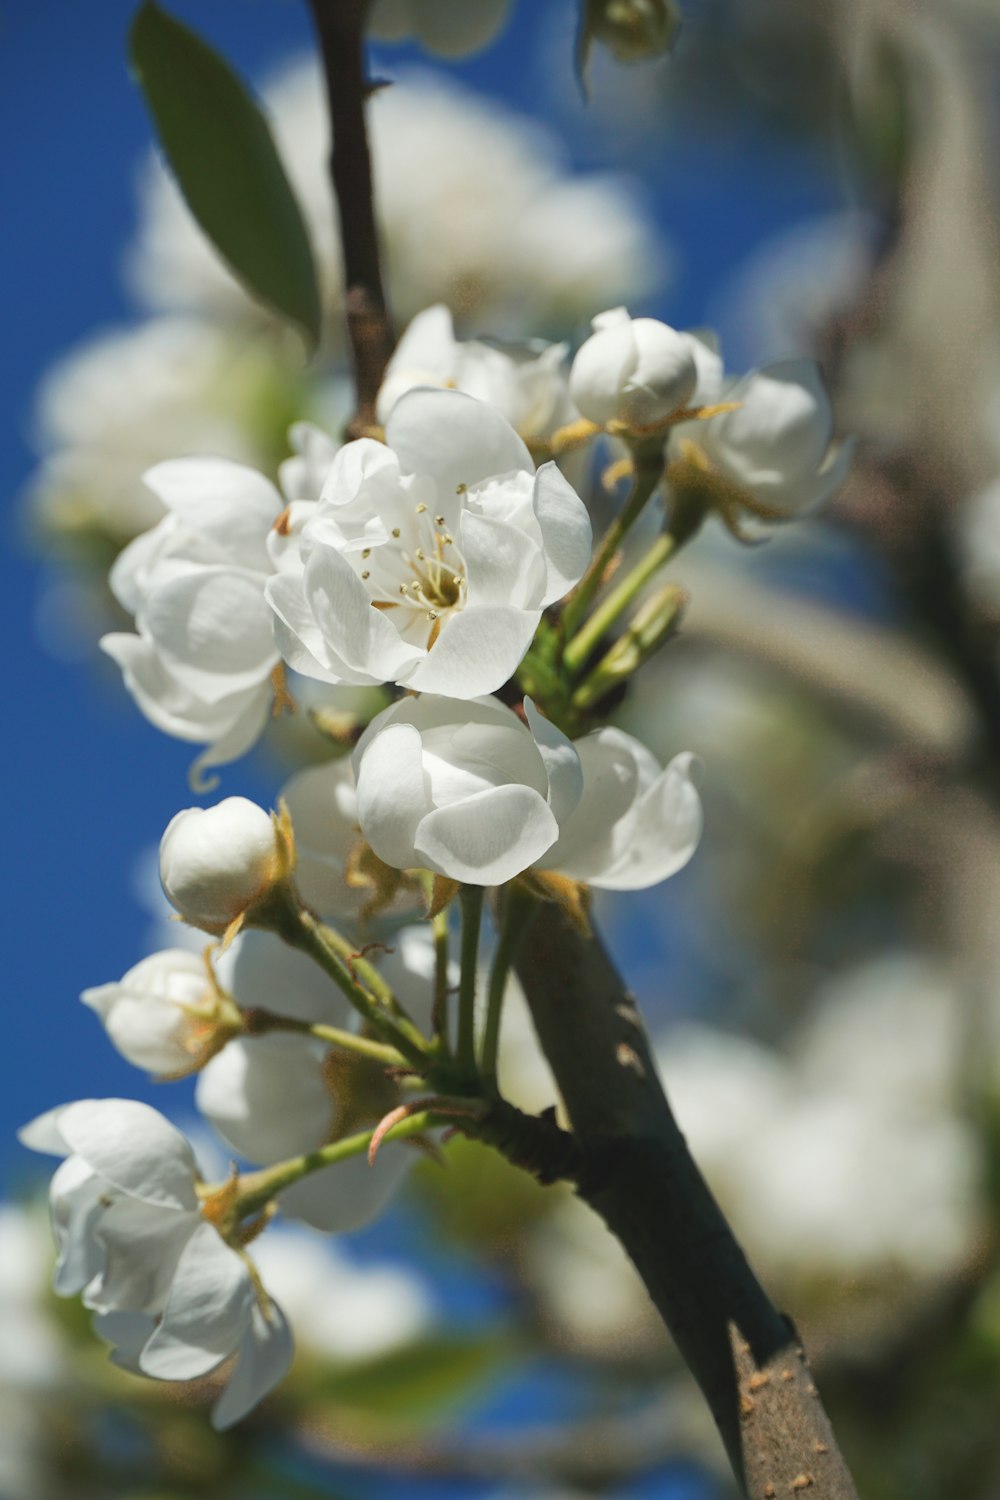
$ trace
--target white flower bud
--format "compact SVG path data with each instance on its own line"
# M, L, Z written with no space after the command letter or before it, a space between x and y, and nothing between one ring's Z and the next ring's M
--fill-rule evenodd
M160 844L160 879L169 901L187 922L211 932L222 932L244 911L260 899L284 870L283 855L270 814L244 797L231 797L208 809L192 808L178 812L168 825Z
M239 1018L231 1004L227 1007L203 957L187 950L173 949L154 953L130 969L120 981L85 990L80 999L99 1015L113 1044L127 1060L157 1076L179 1075L194 1070L231 1035Z
M631 319L624 307L605 312L593 320L594 331L577 352L570 374L570 394L583 416L602 426L617 420L636 427L650 426L662 421L689 403L697 385L698 373L689 337L652 318Z

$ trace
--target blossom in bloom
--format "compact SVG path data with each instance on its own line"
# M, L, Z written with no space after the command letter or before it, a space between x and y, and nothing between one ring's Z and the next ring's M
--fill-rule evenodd
M402 323L436 302L446 302L465 323L512 339L564 330L595 307L650 293L661 281L666 258L662 243L628 182L614 174L568 176L560 143L537 125L441 74L424 70L403 76L371 99L370 122L380 225L393 307ZM197 310L224 324L259 322L261 313L207 242L158 157L151 153L142 191L140 232L130 256L130 280L146 304L160 310ZM305 214L321 274L330 335L336 338L342 327L342 261L329 199L326 153L326 108L321 70L311 59L288 66L261 90L280 153ZM453 16L473 8L465 3L448 7Z
M261 733L273 703L272 675L279 664L263 587L274 566L268 548L272 528L285 503L277 490L262 474L226 460L190 458L159 463L144 479L169 512L155 528L135 539L118 557L109 579L117 600L135 617L136 634L114 633L102 637L101 648L121 666L127 687L150 722L170 735L208 745L194 769L225 763L244 753Z
M199 1110L236 1152L255 1163L267 1165L314 1150L345 1135L371 1128L398 1102L398 1095L377 1065L308 1036L276 1033L233 1040L200 1072L195 1093ZM412 1147L390 1141L383 1146L371 1166L363 1154L314 1172L280 1193L278 1201L284 1214L327 1232L348 1232L375 1218L398 1188L413 1157ZM315 985L300 982L309 961L271 941L266 971L259 970L260 945L252 946L238 956L230 977L237 1003L274 1009L277 996L284 1014L348 1028L354 1023L346 1000L324 979L325 1003L320 1013ZM408 928L393 938L394 952L382 967L398 998L418 1025L428 1024L433 996L434 954L428 928Z
M682 424L671 437L675 452L691 454L690 444L697 450L697 461L748 498L751 510L765 518L783 519L814 508L830 496L845 477L853 452L853 442L833 443L833 414L816 362L798 359L777 362L752 373L724 388L723 400L739 404L736 409L694 424Z
M182 948L155 952L128 970L120 981L85 990L80 999L98 1015L115 1047L132 1063L158 1076L175 1076L194 1069L225 1041L230 1029L225 1003L204 956Z
M379 422L385 424L396 401L410 389L421 386L458 389L496 408L527 442L543 438L577 415L568 394L567 345L536 342L508 345L456 339L451 311L441 303L418 314L408 326L388 363L375 408Z
M631 318L624 306L601 314L593 320L594 333L578 349L570 373L570 394L583 416L602 426L618 421L632 427L655 426L689 404L699 380L692 338L652 318Z
M168 824L160 843L160 878L168 900L187 922L211 932L222 932L261 897L284 872L284 857L272 817L256 804L243 797L230 797L210 808L189 808L177 813Z
M218 1429L228 1427L245 1415L286 1373L292 1358L291 1338L282 1311L260 1291L244 1253L232 1248L202 1213L196 1186L196 1164L189 1142L153 1108L132 1100L82 1100L43 1114L21 1131L20 1138L30 1148L65 1158L51 1181L50 1202L58 1254L54 1289L61 1295L83 1294L83 1303L95 1313L95 1329L113 1345L112 1360L128 1369L166 1380L188 1380L207 1375L235 1354L236 1363L211 1418Z
M428 50L446 58L459 58L484 49L496 38L506 21L510 0L463 0L463 4L456 6L452 0L374 0L368 25L371 35L381 41L398 42L414 37Z
M679 755L663 771L641 744L617 730L603 729L573 744L525 700L526 723L495 699L480 698L461 705L427 696L395 703L372 722L354 752L360 829L380 859L399 868L426 868L457 880L483 885L501 884L533 866L612 889L642 888L666 878L684 865L698 843L701 825L700 801L690 779L691 757Z
M456 391L412 390L395 404L386 426L387 446L365 438L345 446L334 459L314 515L304 525L298 545L299 565L280 569L265 585L275 617L275 636L285 661L302 674L333 683L396 682L415 690L468 699L499 687L513 674L528 648L545 607L563 596L582 575L591 554L591 528L585 505L552 462L535 472L528 450L508 422L495 409Z

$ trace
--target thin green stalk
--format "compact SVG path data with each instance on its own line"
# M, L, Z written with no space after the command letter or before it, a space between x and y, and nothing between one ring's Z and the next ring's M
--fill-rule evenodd
M663 473L662 452L658 452L655 461L641 462L638 466L633 490L625 505L607 529L585 573L567 602L562 615L562 624L565 637L570 639L578 629L593 599L600 589L608 566L619 549L624 539L652 497L662 478Z
M450 953L447 909L435 914L432 924L435 957L434 980L434 996L432 1016L433 1031L446 1052L450 1052L449 990L448 975Z
M426 1040L378 969L356 950L352 943L334 928L318 923L321 938L355 978L363 985L391 1017L398 1030L423 1054L426 1050Z
M463 885L460 892L462 920L461 947L461 969L457 1041L457 1058L461 1067L471 1075L475 1072L475 1014L476 982L479 942L485 891L481 886Z
M536 904L529 894L516 884L507 888L500 925L499 935L489 978L487 1011L482 1040L480 1068L485 1089L492 1093L497 1091L497 1059L504 997L510 972L523 934L536 909Z
M345 1049L390 1067L397 1068L405 1067L406 1059L398 1049L365 1036L321 1023L312 1023L274 1013L263 1009L255 1009L252 1013L252 1021L248 1029L254 1035L277 1031L285 1031L309 1036L325 1043Z
M274 1196L314 1172L367 1152L378 1127L329 1143L314 1151L247 1175L240 1180L238 1210L240 1218L246 1218L264 1209ZM435 1112L428 1110L407 1117L391 1127L383 1137L384 1142L406 1139L425 1132L439 1122Z
M640 563L619 583L566 646L563 659L570 671L578 671L605 634L631 605L640 591L677 550L677 540L670 532L664 532L658 536Z

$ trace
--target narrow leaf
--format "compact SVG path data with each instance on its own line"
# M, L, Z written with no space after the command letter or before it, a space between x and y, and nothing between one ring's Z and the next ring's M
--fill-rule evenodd
M151 0L145 0L136 17L130 33L130 64L151 112L161 146L186 201L202 229L251 295L298 325L315 349L320 333L321 308L315 267L307 229L263 114L240 79L214 50Z

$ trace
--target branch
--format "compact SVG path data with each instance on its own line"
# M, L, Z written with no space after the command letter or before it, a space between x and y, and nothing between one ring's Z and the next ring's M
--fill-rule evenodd
M307 0L313 16L321 52L333 141L330 156L330 174L338 215L344 262L345 310L354 363L357 409L346 433L352 437L360 436L375 425L375 401L395 340L382 283L373 194L372 171L364 108L372 88L365 76L363 41L368 0Z
M540 1041L551 1066L584 1157L576 1191L601 1216L629 1254L710 1407L738 1481L749 1500L767 1500L804 1493L808 1500L856 1500L856 1491L835 1440L793 1325L770 1304L691 1156L664 1094L638 1010L597 938L583 938L552 905L542 909L524 937L517 965Z

